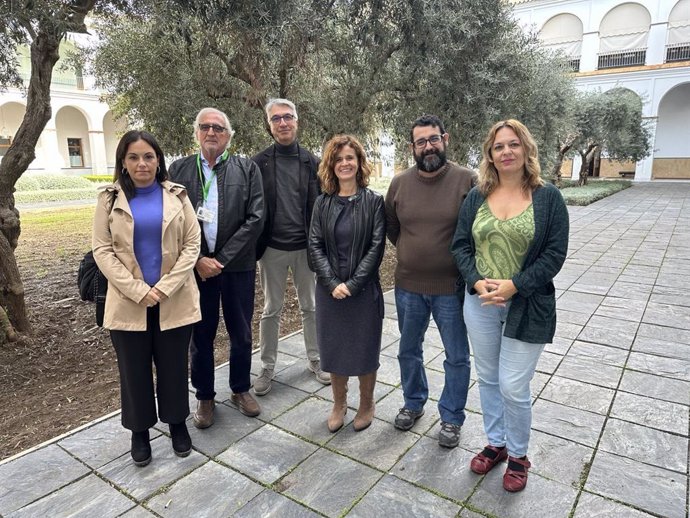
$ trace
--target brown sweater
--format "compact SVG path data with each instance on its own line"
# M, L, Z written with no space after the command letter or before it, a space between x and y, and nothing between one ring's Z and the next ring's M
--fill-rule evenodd
M450 161L436 176L429 178L422 177L415 166L394 177L389 187L385 200L387 223L387 236L397 249L397 265L395 273L396 286L411 292L428 295L449 295L455 293L459 273L450 252L450 247L462 203L475 182L475 173Z

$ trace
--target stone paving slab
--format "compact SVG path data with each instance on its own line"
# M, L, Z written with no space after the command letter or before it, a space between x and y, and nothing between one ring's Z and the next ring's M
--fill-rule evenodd
M207 461L206 457L200 453L193 450L187 458L179 458L173 452L170 439L166 436L160 436L151 441L152 460L147 466L139 467L134 465L129 455L125 455L98 469L97 473L127 494L140 501L145 500L165 486L192 471Z
M173 455L167 426L159 422L152 432L153 460L147 467L135 468L129 456L129 433L120 426L120 415L107 417L0 463L0 516L81 516L141 518L156 516L218 516L296 518L315 516L416 516L576 518L603 517L688 517L688 429L690 425L690 304L684 297L690 284L690 183L643 183L587 207L570 207L571 237L567 262L556 280L558 319L555 342L547 345L531 384L534 412L529 457L533 465L525 492L510 495L501 489L502 465L483 477L469 472L469 460L486 444L476 375L473 370L460 446L450 451L437 445L440 420L436 403L443 386L443 346L432 318L424 346L430 393L424 415L408 433L396 430L392 424L403 401L397 357L399 335L393 292L384 293L385 309L381 363L376 390L376 418L369 429L355 433L350 424L358 405L358 383L351 379L345 428L331 435L325 425L332 403L331 389L316 382L307 369L303 332L281 339L272 392L258 399L263 411L257 419L244 417L229 403L228 364L216 369L217 421L210 429L198 430L188 422L195 450L183 460ZM261 373L260 355L253 355L252 378ZM190 404L196 400L190 385Z
M191 516L209 518L220 516L227 516L239 509L263 491L263 487L240 474L215 462L210 461L179 480L149 500L146 505L156 513L167 518L186 518Z
M294 436L269 424L264 426L255 432L242 439L219 455L217 459L247 475L263 484L270 485L278 480L316 451L319 447Z
M391 470L391 474L456 501L462 501L471 495L480 478L466 468L474 454L460 447L450 450L440 447L437 441L428 437L422 437L401 459Z
M190 418L187 422L187 424L194 447L202 453L212 457L218 454L243 437L260 427L263 424L259 420L246 417L234 408L231 408L224 404L217 404L214 414L214 425L207 429L201 430L194 427Z
M131 446L130 442L131 436L130 432L122 427L120 414L88 428L81 433L69 436L58 442L59 446L92 468L98 468L117 458L129 453ZM151 440L161 434L154 429L150 431Z
M95 475L91 474L45 497L6 516L16 518L46 516L56 517L61 516L74 516L100 518L116 517L134 507L134 503L116 489Z
M688 451L688 438L632 423L610 418L607 423L599 445L599 449L614 454L624 456L628 458L667 469L677 471L684 474L687 468L687 459L678 453Z
M670 518L679 518L687 516L685 507L687 499L687 476L638 462L622 457L599 451L596 455L584 488L592 492L627 503L639 508Z
M338 516L355 504L382 477L382 473L347 458L321 448L313 455L281 481L282 493L299 501L328 516Z
M51 493L89 473L89 468L68 454L57 445L53 444L43 449L32 452L13 461L0 465L0 515L8 514L42 497Z
M382 478L353 509L347 516L366 518L381 516L413 516L417 518L455 517L460 509L459 505L441 498L393 476L387 475Z

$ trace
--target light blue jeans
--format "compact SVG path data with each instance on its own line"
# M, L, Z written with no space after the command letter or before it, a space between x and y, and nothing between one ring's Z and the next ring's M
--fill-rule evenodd
M491 305L482 307L478 296L466 294L463 311L474 358L475 368L479 382L479 391L485 431L490 445L497 447L507 446L509 456L521 457L527 454L532 418L530 384L538 361L545 344L533 344L503 336L506 319L510 305L510 300L505 308Z
M438 409L443 422L461 425L465 422L465 409L470 376L469 347L465 325L462 316L462 308L459 295L425 295L415 293L396 287L395 294L399 329L401 334L398 357L400 368L405 407L414 411L421 411L428 399L428 384L424 366L423 351L424 336L430 321L430 315L434 316L445 351L444 369L445 373L444 387L438 403Z

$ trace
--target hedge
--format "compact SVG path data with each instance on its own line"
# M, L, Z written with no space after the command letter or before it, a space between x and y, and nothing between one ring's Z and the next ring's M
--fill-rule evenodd
M94 185L85 178L80 176L50 175L46 174L42 175L37 175L31 174L20 177L16 184L16 188L17 192L28 191L53 190L78 189L90 189L95 191Z

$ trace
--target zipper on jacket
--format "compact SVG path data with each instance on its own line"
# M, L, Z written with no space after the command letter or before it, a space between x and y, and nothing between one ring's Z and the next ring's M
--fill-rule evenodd
M349 272L348 280L352 278L355 270L355 266L354 264L356 248L358 227L357 224L358 219L357 216L357 210L359 199L355 199L353 203L352 213L353 229L353 240L351 246Z

